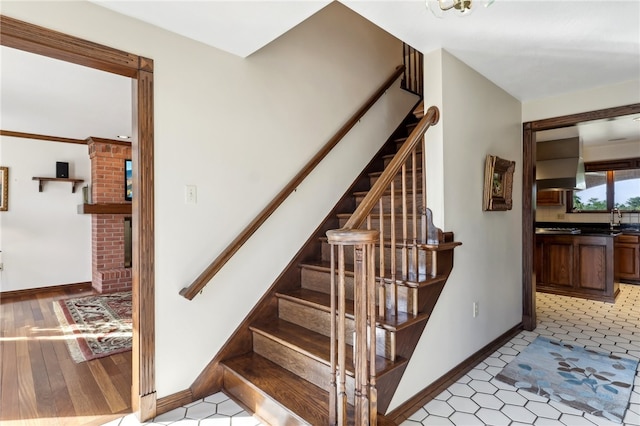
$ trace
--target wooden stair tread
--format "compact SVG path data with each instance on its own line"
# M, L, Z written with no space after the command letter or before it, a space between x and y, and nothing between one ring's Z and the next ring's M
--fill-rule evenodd
M417 277L412 273L405 279L399 276L397 271L395 280L392 280L390 271L386 270L384 279L386 283L392 283L394 282L399 285L403 285L407 287L418 288L436 284L446 281L447 277L446 275L439 275L433 276L422 273ZM330 261L314 260L312 261L308 261L300 265L301 268L306 268L328 273L330 273L331 269ZM353 276L353 265L346 264L345 276ZM376 267L376 278L379 279L380 275L379 267Z
M348 220L352 215L354 213L338 213L336 216L340 219L344 219ZM391 216L394 214L390 213L385 213L382 215L386 221L390 221ZM369 215L373 219L378 219L381 215L378 213L372 213ZM407 213L407 217L409 218L413 218L413 215L411 213ZM396 212L395 217L400 216L400 214ZM397 223L401 222L401 219L397 219L396 222ZM423 216L419 214L418 213L417 217L420 218Z
M307 289L301 288L283 293L277 293L276 296L297 302L326 312L330 312L331 300L331 296L328 294ZM398 331L429 318L427 314L419 313L416 315L410 313L399 311L397 313L391 309L387 309L385 318L378 317L376 321L377 325L390 331ZM346 314L348 318L353 319L353 303L346 303Z
M451 242L441 242L438 244L418 244L419 247L431 251L443 251L450 250L463 244L460 242L453 241Z
M462 242L452 241L444 241L437 244L429 244L417 243L417 247L428 251L445 251L454 249L454 248L462 245ZM390 239L385 238L383 242L384 246L388 248L392 247ZM328 244L328 239L325 235L318 238L322 242ZM401 240L396 240L396 248L402 248L403 244ZM413 240L408 239L406 244L408 248L413 247ZM380 245L379 241L376 246Z
M405 142L408 138L408 136L401 136L393 138L393 142L397 144L400 144ZM421 152L422 144L418 144L417 146L418 150L417 152ZM406 127L410 127L415 128L417 125L417 123L409 125Z
M331 339L328 337L292 323L278 318L252 325L250 329L255 332L272 339L288 347L306 355L330 367L330 345ZM405 359L399 357L393 361L377 355L376 360L376 370L378 377L407 362ZM347 344L346 355L347 374L354 377L353 364L353 347Z
M365 196L370 192L368 191L356 191L351 194L357 197L360 196ZM402 195L402 190L401 186L397 185L395 189L396 195L396 197L401 197ZM390 189L383 193L383 196L389 196L392 194L391 193ZM412 188L408 187L410 188L406 188L406 192L409 194L413 194ZM418 190L415 194L422 194L422 190ZM417 201L421 201L420 199Z
M382 156L383 161L384 160L390 160L394 158L396 154L389 154ZM406 162L407 163L407 171L412 170L412 167L410 167L411 163L411 157L410 155ZM417 166L421 168L421 159L420 155L417 159L418 163ZM417 151L417 153L421 153L421 151Z
M256 353L251 352L222 362L223 366L232 374L242 379L245 383L256 391L271 399L310 425L329 425L329 396L328 392L299 377ZM378 412L378 426L395 426L395 423ZM347 409L348 425L354 425L354 407L349 403ZM235 395L232 391L226 390L228 394Z
M328 392L281 367L256 353L252 352L221 362L229 371L243 380L255 390L265 395L307 422L313 425L328 424L329 402L329 396Z
M369 173L368 172L368 176L371 177L378 177L382 175L383 171L378 171ZM416 170L417 173L421 173L422 169L422 168L420 165Z

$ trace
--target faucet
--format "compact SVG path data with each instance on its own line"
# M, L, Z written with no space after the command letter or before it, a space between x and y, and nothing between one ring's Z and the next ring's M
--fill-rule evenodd
M620 225L620 219L622 218L622 214L620 210L617 208L613 208L610 213L610 229L612 229L615 227L619 227ZM613 216L617 213L618 220L616 224L615 220L615 216Z

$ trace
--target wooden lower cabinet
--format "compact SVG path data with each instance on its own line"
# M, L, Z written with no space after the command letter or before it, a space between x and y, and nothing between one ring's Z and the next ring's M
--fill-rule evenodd
M623 234L616 238L615 247L615 261L616 279L626 282L640 283L640 235L627 235Z
M614 238L610 236L572 235L536 235L535 265L536 281L536 289L539 291L604 301L613 302L619 291L618 284L614 278Z

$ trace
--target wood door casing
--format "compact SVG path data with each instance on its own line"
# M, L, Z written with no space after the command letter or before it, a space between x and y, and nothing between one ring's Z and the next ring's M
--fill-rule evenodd
M132 408L140 420L147 420L156 416L155 369L155 310L152 303L155 299L154 253L154 187L153 183L154 165L153 154L154 150L153 77L153 60L125 52L2 15L0 15L0 44L17 49L133 78L135 82L132 95L133 129L132 155L133 159L133 186L135 195L132 205L133 233L133 301L132 398ZM145 300L145 309L141 309L141 300Z
M530 331L536 328L537 324L535 309L536 282L535 263L535 224L536 206L534 202L536 195L536 185L535 181L536 167L536 150L535 135L536 131L565 127L592 120L612 118L624 115L640 113L640 103L627 105L531 121L523 123L523 137L522 222L522 292L523 296L522 317L523 327Z

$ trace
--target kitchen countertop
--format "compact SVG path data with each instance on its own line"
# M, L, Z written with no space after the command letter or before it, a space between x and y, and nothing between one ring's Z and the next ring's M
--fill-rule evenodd
M578 223L556 222L536 222L536 235L549 235L604 236L616 237L621 234L640 235L640 224L622 224L611 229L609 225L605 223Z

